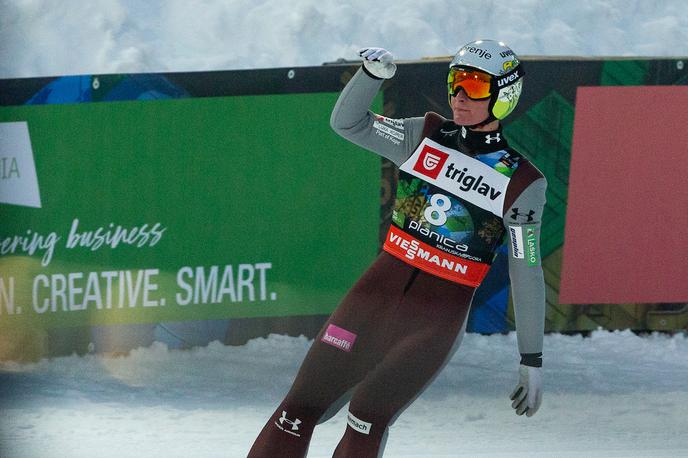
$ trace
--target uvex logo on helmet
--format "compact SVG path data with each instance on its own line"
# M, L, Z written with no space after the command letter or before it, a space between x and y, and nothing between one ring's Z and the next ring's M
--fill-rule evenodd
M501 78L497 80L497 84L499 88L501 88L506 85L516 80L520 77L519 70L517 69L512 73L507 76Z

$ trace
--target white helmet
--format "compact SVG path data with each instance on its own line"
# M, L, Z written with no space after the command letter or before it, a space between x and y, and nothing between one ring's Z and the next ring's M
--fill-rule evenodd
M450 69L456 67L466 67L480 70L492 76L492 88L490 102L488 109L490 116L483 124L495 119L503 119L513 111L517 104L522 91L523 68L516 54L502 42L491 40L477 40L464 45L457 53L449 65Z

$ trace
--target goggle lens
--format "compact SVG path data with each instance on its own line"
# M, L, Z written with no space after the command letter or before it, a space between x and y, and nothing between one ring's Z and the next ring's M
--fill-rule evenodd
M478 71L466 69L452 68L449 73L447 82L450 96L454 96L459 92L459 88L463 89L468 97L472 99L483 99L491 96L491 83L492 79L491 75Z

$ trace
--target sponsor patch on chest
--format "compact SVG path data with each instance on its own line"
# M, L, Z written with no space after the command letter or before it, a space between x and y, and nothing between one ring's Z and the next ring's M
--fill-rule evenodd
M401 170L420 178L460 198L501 217L506 191L510 178L484 163L458 151L441 145L431 140L426 138L419 146L411 157L400 166Z

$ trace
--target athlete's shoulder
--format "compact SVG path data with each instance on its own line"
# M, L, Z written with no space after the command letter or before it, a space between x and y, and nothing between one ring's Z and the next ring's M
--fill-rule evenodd
M523 181L526 185L538 180L544 179L546 181L544 174L530 161L528 159L522 158L520 162L519 166L513 178Z
M518 197L522 195L526 190L534 186L541 190L537 193L542 193L543 200L547 184L544 174L527 158L515 150L510 147L506 149L508 153L518 159L518 166L514 172L509 183L505 197L505 203L504 208L505 210L511 207Z
M450 123L453 127L454 124L439 114L435 112L427 112L424 116L423 137L432 138L435 134L437 132Z

